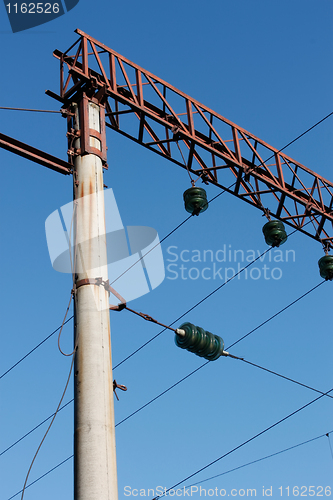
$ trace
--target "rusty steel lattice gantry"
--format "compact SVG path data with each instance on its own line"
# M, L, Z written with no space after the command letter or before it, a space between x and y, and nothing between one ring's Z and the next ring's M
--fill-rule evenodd
M63 103L63 108L70 112L70 104L75 95L82 92L104 104L107 126L184 168L207 183L212 183L303 233L321 242L325 248L333 247L332 227L333 223L333 183L307 168L242 128L183 93L151 73L138 66L80 30L75 31L80 37L66 52L54 51L54 56L60 60L60 95L47 91L49 95ZM83 146L88 153L90 146L87 141L81 141L81 154ZM70 158L80 153L69 147Z

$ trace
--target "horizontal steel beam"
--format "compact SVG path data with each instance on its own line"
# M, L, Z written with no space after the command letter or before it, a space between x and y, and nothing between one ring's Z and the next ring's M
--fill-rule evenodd
M4 134L0 133L0 147L16 154L27 159L40 164L55 171L63 174L68 175L72 173L72 169L71 165L67 162L47 153L15 139Z

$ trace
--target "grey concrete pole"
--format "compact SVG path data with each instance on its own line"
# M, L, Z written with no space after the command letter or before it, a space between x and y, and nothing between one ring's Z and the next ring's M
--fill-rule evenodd
M118 500L117 485L115 432L109 309L109 296L104 286L90 283L79 286L82 280L94 280L101 277L103 281L108 281L106 246L102 159L97 154L81 154L75 158L76 186L74 190L75 194L74 224L76 252L75 282L78 286L75 293L75 340L77 347L74 370L74 500ZM88 128L90 135L92 130L101 131L100 106L89 102L84 126ZM80 106L74 106L75 111L74 126L79 132L80 139L76 139L75 147L83 149L83 138L82 122L79 118ZM89 137L90 144L98 149L100 145L96 138Z

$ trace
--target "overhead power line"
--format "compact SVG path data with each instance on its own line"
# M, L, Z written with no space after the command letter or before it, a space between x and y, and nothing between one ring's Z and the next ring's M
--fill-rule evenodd
M190 308L175 320L167 326L172 326L181 319L187 314L193 310L209 298L226 285L236 277L261 258L268 252L273 248L271 246L255 259L248 264L243 268L236 273L230 278L226 281L220 285ZM157 334L138 348L116 365L115 364L114 369L118 367L133 356L142 349L162 334L166 329L166 327Z
M75 456L73 454L61 462L41 476L32 482L28 484L25 488L26 489L28 488L39 481L46 476L68 461ZM23 489L18 492L7 499L10 500L11 500L23 492Z
M127 269L112 282L111 285L114 283L134 266L139 262L150 252L157 246L164 241L179 228L191 218L194 215L192 214L188 217L174 229L163 238L160 243L156 245L152 248L145 254ZM294 139L277 151L278 154L312 130L331 116L333 115L333 112L331 112L312 126L299 135ZM209 199L208 205L236 184L236 181L228 187L227 190L223 190L210 200ZM267 163L270 159L274 157L274 154L273 154L261 163ZM293 234L298 230L296 229L290 234Z
M173 322L168 326L171 326L189 312L191 311L203 302L226 284L251 265L257 260L264 256L268 252L273 248L270 247L253 261L233 276L226 282L221 285ZM25 359L52 336L62 328L60 326L50 334L19 360L0 376L0 380ZM129 359L152 341L163 333L166 330L164 329L149 340L124 359L112 368L115 369ZM275 315L277 316L286 309L290 307L325 282L325 280L320 283L280 311ZM229 348L233 346L247 336L248 336L273 318L273 316L247 334L236 342L229 346ZM189 216L180 224L164 237L161 241L163 241L193 216ZM73 315L67 320L66 320L63 326L69 322L74 317ZM215 196L211 201L215 199L225 192L223 191ZM295 234L296 230L289 235Z
M131 269L140 262L151 252L157 247L160 245L175 232L181 227L190 219L194 216L194 213L193 213L185 219L172 230L165 236L164 236L160 242L156 244L151 248L144 254L135 262L128 268L110 283L110 285L112 285L117 281ZM208 205L220 196L226 192L226 190L223 190L207 202L204 206ZM229 189L234 186L237 183L235 182L226 189Z
M287 448L258 459L252 461L224 472L210 477L187 486L185 488L197 485L227 474L240 469L270 458L289 451L298 447L308 444L325 436L329 437L333 430L332 430L327 433L325 433L315 437L292 446ZM62 461L32 482L27 485L26 489L28 488L42 479L68 461L75 456L73 454ZM9 498L6 500L11 500L20 494L24 490L20 490ZM117 424L119 426L121 422Z
M130 414L122 420L115 425L115 427L120 425L132 417L167 393L181 383L197 372L205 366L211 362L206 360L206 362L188 374L159 394ZM234 358L245 362L246 363L253 366L265 371L296 384L331 398L333 398L333 396L310 386L290 378L251 362L242 358ZM55 415L54 413L44 420L6 449L0 453L0 457L2 455L12 448L35 430L38 428ZM74 401L74 399L72 399L66 403L66 404L59 408L58 413L63 409Z
M40 427L49 420L55 415L55 412L49 416L24 435L0 453L0 457L20 442L29 435ZM58 409L58 413L74 401L74 399L72 399Z
M49 335L42 341L38 344L5 372L0 376L0 380L14 368L26 358L46 341L57 332L61 329L61 327L68 323L71 319L75 318L73 314L62 326L60 326ZM191 214L173 229L161 240L159 244L163 242L169 237L190 219L192 216ZM135 265L139 262L151 251L158 245L156 245L152 248L119 276L110 284L112 284L120 278L124 274L128 271ZM208 203L212 202L226 191L221 191L220 193L211 199ZM1 109L13 109L11 108L0 108Z
M171 327L173 325L187 314L193 310L202 303L214 294L224 286L231 281L249 267L255 262L263 257L267 253L273 249L273 247L269 247L260 255L235 274L225 282L221 285L220 285L201 300L174 321L167 326ZM113 367L114 370L137 353L162 334L166 329L165 327L164 329L147 341L125 358L119 363ZM298 230L294 230L287 236L289 237L294 234ZM318 287L318 286L326 281L324 280L317 285L314 289ZM309 224L312 221L308 221L305 225ZM304 295L304 296L311 292L311 290ZM220 195L216 195L214 199L218 197ZM301 297L294 302L297 302ZM291 303L287 308L290 307ZM248 335L253 332L250 332Z
M194 370L184 377L182 378L148 402L131 414L125 418L120 422L117 425L127 420L132 416L151 404L151 403L155 401L175 387L210 363L210 361L207 361L199 367ZM232 344L227 347L226 350L230 349L230 348L238 343L245 338L276 317L282 312L288 309L292 305L293 305L303 298L316 289L326 281L324 280L294 301L287 306L282 309L277 313L273 315L265 321ZM257 367L270 372L271 373L286 379L289 378L282 375L249 362L247 363ZM309 386L307 386L292 379L289 379L290 381L303 386L320 393L323 394L322 392ZM153 340L165 330L165 329L158 334L145 344L139 348L139 350ZM119 366L122 363L119 363L115 368ZM123 360L123 362L131 356ZM132 355L135 354L136 350Z
M51 110L32 109L26 108L7 107L0 107L0 109L5 110L23 111L34 112L53 113L61 114L61 111Z
M181 383L200 370L210 362L206 360L206 362L176 382L139 408L116 424L116 427L120 425L127 420L145 408ZM286 310L292 305L293 305L313 291L326 281L323 281L298 298L263 322L255 328L226 348L229 349L260 328L276 317L281 313ZM323 394L323 392L282 375L253 363L244 359L240 359L250 365L254 366L261 369L309 389ZM11 445L2 452L1 451L0 456L7 452L9 450L54 416L54 413L48 417ZM74 399L72 399L67 403L58 409L60 411L74 401ZM330 394L327 396L333 398Z
M189 216L171 231L157 244L153 247L121 274L113 281L112 281L111 285L113 284L125 274L134 266L139 262L149 253L155 248L163 242L179 228L184 224L191 218L192 218L193 214ZM279 153L286 149L289 146L294 143L302 137L312 130L331 116L333 112L331 112L301 134L281 148L277 153ZM208 204L212 203L216 199L230 189L236 184L236 181L228 187L227 190L223 190L215 196L210 200L209 199ZM263 162L263 163L267 163L270 159L274 157L274 153ZM289 236L297 232L296 228ZM306 225L312 221L310 220Z
M235 275L234 275L231 279L224 283L210 294L201 301L188 311L184 314L186 314L192 310L205 300L211 296L214 293L221 288L235 277L236 277L238 273ZM47 339L44 340L44 341L39 344L31 351L14 365L6 372L0 377L1 378L18 364L36 349ZM162 241L163 241L172 234L188 220L191 216L186 219L179 225L166 236ZM48 112L45 110L31 110L20 108L11 108L13 109L25 111L35 111ZM241 272L244 270L256 261L258 259L256 259L253 261L247 266L240 271ZM271 249L267 249L260 257L261 257L268 251ZM223 193L219 193L215 198L224 193L222 192ZM54 333L56 332L53 332L48 338ZM292 143L289 143L286 147ZM294 143L297 138L293 141ZM312 127L310 130L315 127ZM257 366L259 365L254 365L254 364L252 365ZM6 108L2 108L0 109L4 109ZM303 134L302 134L303 136L306 132ZM330 116L329 114L327 117ZM297 137L300 138L301 136ZM157 336L153 337L156 338L156 337ZM165 390L164 394L166 392ZM155 397L154 401L156 399ZM182 316L179 318L180 319ZM139 410L138 410L137 411L141 411ZM7 109L9 109L8 107ZM162 333L161 331L160 333ZM273 373L272 371L271 373ZM286 378L285 376L284 378ZM289 380L291 380L290 378ZM134 412L136 413L138 412ZM66 322L67 324L67 321Z
M234 346L247 337L263 326L282 313L288 309L302 299L315 290L324 283L325 283L325 279L299 297L295 300L290 303L285 307L280 310L269 318L253 329L233 343L229 346L228 345L228 349Z
M306 134L312 130L331 116L333 115L333 112L331 112L312 126L298 136L293 140L291 141L278 151L278 153L279 153L298 140ZM27 108L8 107L0 106L0 109L5 110L24 111L33 112L37 112L54 113L61 114L61 111L57 110L46 110ZM266 162L274 156L273 154L271 157L267 158Z
M29 467L25 480L21 496L21 500L23 500L25 490L32 467L45 439L51 428L60 408L68 387L74 365L75 358L78 342L78 338L76 338L73 352L70 354L64 354L60 347L60 338L67 316L74 294L74 290L72 288L70 295L70 299L60 328L58 340L58 347L61 353L67 356L72 356L72 359L69 372L65 386L58 404L56 410L48 427L42 438Z
M329 436L333 431L332 429L329 433L322 434L311 439L302 442L292 446L271 454L252 461L224 472L210 477L192 484L184 487L189 489L191 486L195 486L216 478L230 473L243 468L251 465L268 459L299 447L324 437L325 436Z
M179 384L184 381L197 372L205 366L211 362L206 360L206 362L175 383L155 397L148 402L143 405L132 413L116 424L116 427L124 422L136 414L164 395ZM333 396L329 394L290 378L256 364L246 360L242 358L234 358L245 362L246 363L260 369L270 373L284 379L313 391L319 393L323 396L326 396L333 399Z
M333 461L333 453L330 437L330 433L327 433L326 436L327 436L330 450L332 459Z
M243 358L236 357L235 359L237 359L244 362L245 363L277 376L291 382L321 394L326 396L330 398L333 398L333 396L329 394L324 393L324 392L307 385L283 375L279 373L254 363Z
M333 115L333 112L331 112L312 126L298 136L287 144L276 153L278 153L282 152L285 149L298 140L316 127L327 119L331 116ZM273 158L274 154L271 156L266 160L265 161L266 163L269 159Z
M174 490L176 488L181 484L190 479L201 472L207 469L224 458L230 455L267 432L298 413L311 405L316 402L323 397L333 391L333 387L332 389L312 400L306 404L279 420L240 444L206 465L196 471L180 481L179 481L171 487L165 490L163 494L154 498L153 500L156 500L165 496L170 490Z
M282 151L313 129L328 118L333 114L333 112L331 112L322 119L315 124L283 147L278 152ZM4 376L28 356L41 345L57 331L62 327L60 327L51 334L51 335L47 337L39 344L28 353L15 364L8 370L0 376L0 380ZM161 240L160 244L166 240L170 236L190 219L193 215L190 215L179 224L172 230ZM158 334L147 342L134 352L114 367L114 369L121 364L131 357L140 350L161 334L164 330ZM132 267L142 260L149 252L148 252L142 256L142 257L119 276L110 284L112 284L116 281ZM47 110L32 110L21 108L10 108L0 107L0 109L10 109L30 111L36 111L47 112ZM209 204L227 191L223 190L208 202ZM269 157L263 162L265 163L272 157ZM289 236L295 233L298 230L294 230ZM235 183L228 187L228 189L232 187ZM60 111L49 111L60 113ZM73 318L72 316L65 324ZM152 251L154 247L149 251Z
M63 325L61 325L44 339L26 354L6 371L0 376L0 380L19 364L37 349L57 332L72 319L73 319L74 316L72 316L64 322Z

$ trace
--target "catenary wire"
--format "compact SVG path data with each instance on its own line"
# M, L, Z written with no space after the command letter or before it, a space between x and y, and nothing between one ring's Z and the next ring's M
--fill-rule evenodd
M43 340L32 349L6 371L0 376L0 380L1 379L6 375L14 368L19 364L31 354L39 347L56 333L65 325L74 318L73 314L71 317L50 334Z
M41 422L28 432L0 453L0 457L12 448L37 429L49 420L56 414L54 413L48 417ZM58 413L74 401L73 397L72 399L59 408Z
M329 437L333 430L332 430L327 433L323 434L297 444L287 448L266 456L252 461L219 474L213 476L192 484L184 487L186 488L197 485L210 480L227 474L245 467L253 464L273 457L296 448L304 445L319 439L325 436ZM54 467L50 469L31 483L25 487L26 489L33 485L65 463L75 456L72 454L64 460L59 463ZM22 489L20 491L13 495L6 500L11 500L21 493L22 493ZM119 426L121 422L117 424Z
M61 114L61 111L53 110L48 110L34 109L24 108L6 107L0 107L0 109L5 110L25 111L36 112L50 113L54 113Z
M114 280L111 285L114 283L122 276L127 272L135 265L139 262L149 253L157 246L167 239L173 233L193 216L193 213L167 235L157 244L152 248L145 254ZM277 151L276 155L281 152L312 130L331 116L333 112L332 112L327 115L294 139L288 143L283 147ZM223 194L237 183L235 182L230 185L227 189L223 190L210 200L207 203L207 205ZM265 163L275 156L275 153L262 162L263 164ZM298 230L296 228L291 234L292 234ZM178 141L177 144L178 146Z
M68 305L64 320L61 325L30 351L11 367L5 372L0 376L0 380L33 352L57 332L60 330L58 337L58 346L59 350L63 355L68 356L72 355L74 353L69 354L65 354L61 349L60 344L60 338L63 327L72 319L75 318L73 314L66 322L66 317L68 313L69 307ZM74 216L76 216L76 204L73 208L73 213L71 221L70 230L69 234L71 235L72 226L73 222ZM70 259L72 270L72 274L74 278L73 267L71 253L71 245L69 245ZM76 262L76 251L74 257L74 269ZM72 293L71 295L70 304L72 297Z
M322 119L309 128L304 132L291 141L282 148L279 150L278 150L276 154L277 154L281 152L289 146L298 140L306 134L312 130L327 119L331 116L333 115L333 112L331 112ZM264 161L266 162L275 156L275 153L267 159Z
M48 433L49 432L58 413L62 402L65 396L69 383L72 371L74 364L75 355L77 347L77 341L76 341L72 355L72 359L69 372L65 386L59 402L55 412L49 425L35 453L28 470L23 487L22 491L21 500L23 500L24 494L29 476L36 458ZM61 353L63 353L60 347L60 338L61 334L70 306L74 293L74 289L71 290L70 300L68 304L60 330L58 338L58 347Z
M292 306L302 299L315 290L324 283L327 281L323 280L315 286L293 301L279 311L269 318L253 329L233 343L229 346L228 345L228 349L234 346L250 335L263 326L273 319Z
M211 362L206 360L206 362L188 374L159 394L130 414L122 420L115 425L115 427L120 425L161 397L168 392L194 374L198 371L205 366ZM248 364L284 379L313 391L317 392L325 396L324 392L283 375L254 363L243 358L235 357L235 358ZM1 453L0 452L0 456L2 455L14 446L21 441L53 416L53 414L46 419L31 430ZM61 410L74 401L74 399L72 399L58 410ZM327 397L333 398L332 395L327 394ZM272 320L273 319L276 315L272 316Z
M171 323L167 326L171 326L182 318L214 294L224 286L231 281L249 267L255 262L263 257L267 253L272 250L273 247L269 247L271 248L266 249L263 253L240 270L225 282L221 285L220 285L197 303ZM167 328L165 328L162 330L146 342L113 367L115 369L125 362L137 353L162 334ZM293 232L288 235L288 237L295 233L298 230L294 230ZM308 294L311 290L304 295L304 296ZM308 225L310 221L306 223ZM314 289L318 287L318 284ZM300 299L298 299L294 302L296 302Z
M184 313L171 323L167 326L172 326L182 318L201 304L222 288L226 285L245 270L253 264L259 259L261 258L273 248L270 247L243 268L236 273L230 278L216 288ZM166 329L166 327L138 348L116 365L115 364L114 369L118 367L133 356L142 349L162 334Z
M330 437L330 432L325 435L327 436L330 450L332 459L333 461L333 453Z
M313 129L328 118L333 114L333 111L304 132L291 141L278 151L278 153L282 151ZM15 367L48 339L62 327L60 327L51 334L22 358L8 370L0 376L0 379L13 369ZM170 236L179 228L189 220L193 216L191 215L185 219L162 239L159 244L160 244L164 241ZM111 283L112 284L116 281L132 267L140 261L147 254L145 254L136 262L134 264ZM223 190L207 202L210 203L226 192L227 191ZM128 359L138 351L136 351L122 361L118 366ZM156 336L139 348L139 350L156 338ZM20 108L6 108L2 107L1 109L15 109L20 110ZM64 324L70 321L75 316L71 316ZM264 163L265 163L275 155L273 155L265 160ZM295 233L297 230L296 228L289 236ZM48 111L46 110L30 110L33 111ZM228 189L232 187L236 183L230 185ZM60 113L60 111L49 111ZM151 251L156 247L154 247L149 251Z
M174 321L168 325L169 327L178 321L184 316L190 312L215 293L225 285L232 280L249 267L255 262L263 257L267 253L273 249L273 247L270 247L255 259L248 264L229 279L210 293L200 301L178 318ZM166 329L165 327L164 329L147 341L116 365L112 368L114 369L116 368L125 362L146 346L151 342L161 335ZM297 232L297 229L296 229L286 236L289 237ZM224 193L225 191L221 192L212 199L216 199L219 195ZM305 226L311 222L310 220L303 226ZM135 265L138 261L132 265Z
M62 323L59 333L58 338L58 347L60 352L65 356L71 356L72 359L69 372L65 386L55 412L49 425L38 447L32 460L27 473L22 491L21 500L23 500L25 490L28 479L34 463L37 456L48 433L49 432L58 413L67 390L71 376L78 346L79 335L76 335L73 351L69 354L63 352L60 345L60 339L62 331L72 300L76 300L75 288L73 287L70 294L70 298ZM71 231L73 222L76 212L76 205L74 205L73 210L70 227L69 240L69 248L71 249ZM74 270L76 263L76 237L74 243ZM70 258L72 270L72 276L74 279L74 271L72 265L72 259L71 250L70 251ZM75 190L75 183L74 188Z
M31 486L36 483L43 478L52 472L65 463L75 456L73 454L67 458L45 473L32 482L27 485L25 489L29 488ZM8 500L11 500L22 492L24 490L20 490L20 491L10 497Z
M233 343L229 345L226 349L229 349L240 342L247 337L275 318L280 314L296 303L300 300L305 297L316 289L326 281L324 280L317 285L306 292L266 320L253 329ZM127 420L133 415L137 413L144 408L182 382L209 363L209 360L202 365L193 371L165 390L157 396L138 409L130 415L126 417L123 421ZM1 451L0 456L10 449L53 416L53 414L46 419L2 452ZM74 401L74 398L65 405L59 409L59 411L70 403ZM120 365L118 364L112 369L115 369ZM158 333L158 335L162 333L165 329ZM266 370L272 373L276 373L270 370ZM316 390L311 387L308 387L309 389ZM116 425L120 425L121 421ZM249 362L247 363L255 365ZM288 378L281 375L284 378ZM298 383L298 382L291 380L294 382Z
M207 361L200 366L178 381L148 402L121 421L117 425L125 421L155 401L175 387L201 369L210 363L210 361ZM288 380L294 383L315 391L323 395L327 394L318 390L294 380L270 370L262 367L253 363L246 361L240 358L241 360L253 365L264 370ZM239 342L250 334L257 330L262 326L266 324L277 316L289 307L289 305L277 313L273 315L267 320L237 341L226 348L227 351L231 347ZM298 299L292 302L290 305L295 304L299 299L303 298L316 289L319 285L323 284L325 280L304 294ZM158 335L162 333L165 329L158 333ZM119 365L118 363L114 369ZM151 339L152 341L156 336Z
M243 358L237 357L234 359L237 359L245 363L277 376L284 379L301 386L326 396L330 398L333 398L333 396L329 394L324 393L324 392L307 385L295 380L269 369L257 364Z
M143 405L132 413L116 424L115 428L116 427L124 422L145 408L165 394L198 371L205 366L211 362L207 361L200 366L178 381L155 397L148 402ZM317 389L285 376L256 364L246 360L242 358L235 358L242 361L248 364L265 371L284 379L313 391L319 393L323 396L330 397L328 398L333 398L333 396Z
M175 387L185 380L198 371L206 364L208 364L208 361L203 365L197 368L177 382L170 387L148 402L116 424L115 427L117 427L140 411L144 408L148 406L154 401L158 399L163 395L168 392ZM31 430L2 452L1 452L0 456L5 453L29 435L47 421L53 417L56 414L54 413L51 415L42 422L36 426ZM74 401L72 398L71 400L60 408L59 407L58 413L64 408Z
M13 365L5 372L0 376L0 380L6 375L14 368L32 353L58 331L71 320L75 317L73 315L66 321L61 325L48 336L38 344L30 351L25 355L17 362ZM166 240L172 234L193 216L191 215L188 217L177 226L164 237L159 244ZM208 202L209 203L213 201L224 193L226 191L222 191L219 193ZM134 263L131 267L141 260L141 259ZM121 277L121 274L115 281ZM125 271L126 273L130 268ZM142 258L146 256L146 253ZM153 250L154 246L150 251Z
M280 152L281 151L297 140L311 130L320 123L333 114L333 112L332 112L319 122L305 132L299 136L294 140L289 143L283 148L278 152ZM73 362L72 363L71 368L67 383L65 389L64 393L61 399L52 421L40 445L40 446L45 438L48 431L51 426L56 415L59 410L61 403L66 391L70 376L72 368ZM185 313L186 314L192 310L200 304L214 293L219 289L223 287L224 285L228 283L229 279L228 281L224 283L210 294L199 302L195 306ZM32 351L25 356L17 363L6 372L0 377L1 378L18 364L26 357L38 347L42 344L37 345ZM161 241L163 241L176 230L184 224L191 216L190 216L178 226ZM32 111L43 111L48 112L45 110L32 110L16 108L17 110ZM23 498L24 491L25 487L29 474L31 468L30 468L28 473L24 487L22 491L23 492L22 497ZM62 329L64 325L65 324L71 319L72 319L72 316L66 323L64 320L60 328ZM223 191L217 195L214 199L216 198L225 192L226 191ZM239 271L241 272L250 266L246 266L241 270ZM261 257L268 251L271 249L267 249L260 257ZM230 280L237 276L238 272L237 274L233 276ZM249 264L250 265L258 259L256 259ZM35 458L39 450L39 448L33 460L33 462ZM163 332L160 332L157 336L153 337L155 338L160 334ZM8 108L0 108L1 109L10 109ZM133 355L134 353L128 357L127 359ZM121 364L126 360L124 360L120 363ZM323 394L319 397L321 397L325 394ZM120 278L118 277L115 281ZM48 339L45 339L42 343L46 340ZM181 316L179 319L184 316ZM177 385L176 383L174 386ZM166 390L164 393L167 392ZM147 344L148 343L144 344L147 345ZM75 351L76 350L72 351L75 352ZM137 349L136 353L138 351ZM117 365L118 367L119 365L119 364ZM142 347L139 349L140 350Z
M149 250L144 254L135 262L128 268L110 283L110 285L112 285L117 281L131 269L143 259L152 251L161 244L175 232L181 227L190 219L195 215L193 214L192 214L186 218L165 236L163 237L161 241L157 243ZM223 190L207 202L204 206L207 204L207 205L213 201L226 192L226 190ZM227 189L229 189L234 185L237 183L235 181L234 183L230 185Z
M209 463L175 484L171 487L165 490L165 491L162 495L154 497L154 500L164 497L170 490L174 490L178 486L203 471L207 469L213 465L241 448L280 424L298 413L311 405L316 402L323 397L333 391L333 387L332 389L312 400L286 416L280 419L273 424L267 427L263 430L253 436L230 450L216 459Z
M202 365L194 370L161 393L119 422L116 425L116 427L124 422L155 401L175 387L195 373L209 363L209 360ZM237 358L251 365L264 370L287 380L315 391L321 393L321 396L328 395L330 391L323 393L311 387L294 380L270 370L248 361L241 358ZM52 417L52 415L47 419L45 420L31 431L20 439L1 454L1 455L11 448L47 420ZM251 332L252 333L259 328L265 324L271 319L275 318L278 315L276 314L264 322ZM308 292L304 294L299 298L305 297L309 293L326 281L322 281L320 284L313 288ZM50 428L57 413L59 409L55 412L54 417L49 427ZM62 407L60 408L62 409L74 400L73 399ZM288 307L281 309L280 313L288 308ZM296 303L298 300L292 302L292 304ZM242 337L243 340L247 335ZM227 349L231 348L229 346ZM46 433L44 438L46 437Z
M116 427L130 418L145 408L185 380L197 372L206 365L210 363L210 361L207 361L191 372L168 388L152 399L148 402L143 405L132 413L116 424ZM235 357L237 359L255 367L272 374L296 384L321 394L322 396L326 396L332 398L333 396L317 389L288 377L249 361L243 358ZM263 323L257 328L253 331L257 330L258 328L277 316L275 313L270 319ZM305 297L310 292L303 294L301 298ZM287 309L288 308L283 308L281 312ZM246 337L247 336L243 336L239 341ZM229 346L225 349L230 349L231 346ZM316 287L310 290L312 291L318 287ZM325 283L324 281L319 284ZM293 303L298 302L294 301Z
M47 435L59 411L62 402L67 390L69 383L74 363L75 356L77 344L75 347L74 354L73 354L69 372L65 386L61 397L56 410L52 419L39 445L32 460L27 473L22 491L21 500L23 500L24 494L26 487L27 482L33 465L36 458Z
M120 425L127 420L155 401L175 387L195 373L199 371L204 366L210 362L208 361L202 365L197 368L184 377L168 388L158 395L129 415L115 425L115 427L119 426Z
M52 336L62 328L62 325L61 325L38 344L18 361L13 365L5 372L0 376L0 380L32 353ZM113 368L114 369L131 357L148 344L166 330L164 329L144 344L137 350L130 355ZM191 216L186 219L178 226L161 240L161 242L165 240L170 234L176 230L188 220ZM75 317L73 314L68 320L64 322L63 326L67 324L71 320ZM209 201L211 202L226 191L221 191L223 192L219 193L213 198ZM288 235L289 237L298 230L295 230ZM296 299L295 303L303 297L303 296ZM304 296L312 291L311 288ZM252 331L245 335L248 336L253 332ZM318 287L318 286L323 283L319 283L314 289ZM287 306L287 308L294 304L292 303ZM278 315L283 311L282 310L276 314ZM263 254L257 258L261 258L264 254ZM175 321L175 322L179 320L182 316ZM260 324L256 329L260 328ZM238 342L242 339L240 339L236 342ZM231 347L236 344L232 344ZM268 321L272 319L271 317Z
M225 472L192 484L184 487L190 487L202 483L229 473L242 468L272 457L291 450L300 446L311 442L325 436L329 437L329 436L333 431L329 431L329 432L316 437L293 446L280 451L261 458L242 465ZM210 362L206 362L205 364L195 370L175 384L140 408L134 412L124 419L117 423L115 427L120 425L127 420L154 401L184 380ZM25 487L27 488L31 486L57 468L72 458L73 458L73 454L69 457L61 462L41 476L34 481ZM51 418L55 414L53 414L33 429L1 454L5 453L9 449L20 441L38 427ZM72 399L60 408L59 411L67 406L75 400ZM10 500L22 492L24 490L19 491L7 500ZM327 393L322 393L322 396L327 395L325 396L333 397L328 393L332 391L328 391ZM332 457L333 459L333 454L331 445L329 440L330 451L331 450ZM317 390L310 388L312 387L304 386L313 390Z
M230 473L248 466L273 457L294 449L296 448L317 440L325 436L329 436L329 434L333 432L333 429L328 433L322 434L311 439L302 442L292 446L271 454L252 461L221 473L189 485L183 486L186 488L190 488L191 486L195 486L216 478Z
M280 152L287 147L303 136L311 130L321 123L326 119L333 114L333 112L318 122L317 123L295 139L289 143L283 148L278 152ZM66 391L69 382L70 374L71 376L72 367L74 359L74 355L73 358L70 373L68 379L63 396L62 397L59 404L52 421L40 445L40 447L45 438L48 431L51 426L56 415L59 410L61 403ZM14 110L27 111L47 112L60 113L60 111L39 110L34 109L20 108L15 108L1 107L0 109ZM184 314L186 314L191 311L195 307L201 303L209 297L228 282L228 281L224 283L205 298L197 304L191 309ZM32 352L41 344L37 346L25 356L18 362L3 374L0 378L2 378L2 377L16 366ZM190 216L174 230L170 233L167 237L184 224L191 216ZM26 484L31 468L32 467L30 467L23 490L22 499L23 497L24 491ZM60 328L60 332L61 331L65 323L65 318ZM34 458L32 464L39 450L39 447ZM240 272L248 267L249 266L244 267ZM155 338L163 332L160 332L157 336L153 337ZM231 278L232 280L238 273ZM128 357L127 359L133 355L134 353ZM263 256L267 251L262 254ZM223 194L224 190L223 192L218 195ZM254 261L249 264L251 264L256 261ZM66 314L67 316L68 308L67 310ZM179 319L183 317L182 315ZM75 353L75 350L72 352ZM125 361L123 361L120 364L121 364ZM119 277L115 280L119 279ZM46 339L42 342L43 343ZM147 345L147 344L148 343L144 344ZM138 352L138 351L139 350L135 351ZM269 160L264 160L267 161Z
M71 293L70 298L62 324L58 335L58 348L61 354L68 357L73 355L75 351L75 347L74 350L70 353L65 353L61 348L60 343L61 335L66 318L73 298L74 290L72 290Z
M276 317L281 313L286 310L292 305L293 305L313 291L326 281L322 281L316 286L312 288L307 292L303 294L297 299L293 301L287 306L286 306L246 334L240 338L235 342L229 345L226 349L229 349L240 342L245 338L256 331L263 326ZM115 425L119 425L155 401L185 380L209 363L209 360L194 370L158 395L138 409L121 421ZM0 453L0 456L6 452L44 423L51 418L55 414L53 414L46 419L10 446L7 449ZM248 361L242 360L249 364L265 370L271 373L282 377L288 380L288 377L278 374L277 373L254 364ZM318 391L310 386L308 386L291 379L289 380L293 382L306 387L312 390ZM59 411L69 404L75 400L73 398L65 405L59 409Z

